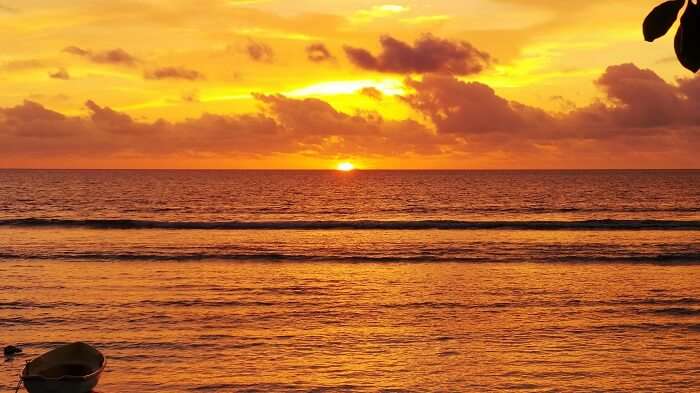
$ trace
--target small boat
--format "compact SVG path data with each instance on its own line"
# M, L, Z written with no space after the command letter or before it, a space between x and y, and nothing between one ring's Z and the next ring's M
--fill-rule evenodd
M88 344L79 342L59 347L44 354L27 363L21 375L21 381L29 393L90 393L98 383L106 364L106 359L102 353Z

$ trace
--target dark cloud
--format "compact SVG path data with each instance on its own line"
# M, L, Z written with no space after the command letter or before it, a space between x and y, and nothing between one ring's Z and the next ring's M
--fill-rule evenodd
M669 125L680 119L683 98L678 88L667 83L651 70L642 70L632 64L624 64L609 67L606 71L596 82L607 94L608 98L618 105L613 115L615 123L627 127L641 126L646 127Z
M560 95L554 95L549 98L552 102L556 103L563 111L569 111L573 110L577 107L576 106L574 102Z
M316 43L308 45L305 49L308 60L317 63L334 60L334 57L328 49L323 43Z
M24 140L30 143L30 147L34 143L46 143L57 138L62 138L79 135L82 127L80 127L81 120L72 119L65 116L60 113L50 110L37 103L30 101L26 101L22 104L14 107L0 109L0 139L7 141L18 140Z
M246 47L246 51L249 57L253 60L259 62L271 63L274 59L274 53L271 47L263 43L257 42L253 40L249 40Z
M266 105L271 115L302 144L321 154L333 155L338 153L372 155L399 155L411 152L425 154L439 153L439 138L422 124L412 120L388 120L376 113L367 113L351 115L337 111L325 101L311 98L300 100L287 98L281 95L256 95L257 99Z
M595 83L607 94L607 104L599 102L558 115L548 113L543 110L499 97L490 87L480 83L461 81L451 76L428 75L421 80L408 80L407 84L415 92L403 98L410 106L430 119L439 135L452 136L463 145L455 144L455 149L473 152L506 152L512 156L526 153L553 156L553 151L559 152L561 160L577 157L597 157L603 164L635 154L653 153L658 157L666 156L671 160L675 154L699 165L700 160L693 161L695 150L700 147L700 83L697 78L680 80L677 86L669 84L649 70L643 70L631 64L610 66ZM585 146L585 152L580 151Z
M90 51L80 48L76 46L69 46L65 48L64 47L63 52L64 52L79 56L88 56L92 53Z
M120 48L102 51L93 51L88 49L84 49L76 46L71 46L64 48L64 52L89 59L90 61L101 64L108 64L128 66L133 66L139 63L139 59Z
M68 72L65 68L61 68L57 70L57 71L49 73L49 77L53 79L68 80L70 79L70 76Z
M144 124L140 124L133 120L129 115L118 112L108 107L101 107L91 100L88 100L85 105L91 112L90 120L100 128L109 132L123 134L127 133L132 134L142 133L146 132L148 127Z
M0 160L53 156L68 158L140 157L155 160L165 157L209 157L267 156L282 153L300 153L329 158L341 155L376 157L401 157L405 155L436 155L494 162L500 167L700 167L700 112L700 78L681 79L675 84L668 83L649 70L643 70L631 64L610 66L596 82L606 95L605 100L562 113L550 113L538 108L503 98L487 85L474 82L464 82L451 75L432 74L405 81L410 93L401 98L424 119L388 119L374 112L343 113L321 99L294 99L279 95L255 95L263 110L258 113L223 115L205 114L197 118L174 122L162 120L144 121L91 101L85 103L89 114L84 117L67 116L30 101L14 107L0 108ZM369 90L359 93L371 95L377 93Z
M344 48L347 56L358 67L369 70L382 72L408 74L437 73L459 75L467 75L479 73L492 62L490 56L486 53L478 50L465 41L457 42L438 38L431 35L424 35L415 42L413 46L389 36L383 36L380 40L382 49L379 55L375 56L365 49L347 46Z
M366 87L359 90L360 94L373 99L380 101L383 99L383 93L379 90L377 88L371 87Z
M197 80L204 79L204 75L199 72L198 71L181 67L161 67L145 72L144 77L149 80L178 79L192 81Z
M437 152L437 138L428 128L412 120L387 120L374 113L350 115L337 111L324 101L312 99L299 100L278 96L256 95L265 110L261 113L236 115L223 115L205 114L198 118L175 122L160 120L149 122L137 120L126 114L89 101L85 105L89 112L88 117L70 117L48 109L37 103L29 101L14 107L0 109L0 157L23 157L48 154L70 157L88 157L99 158L128 156L135 157L156 158L174 155L202 156L261 155L302 152L330 157L338 154L399 155L415 152Z
M508 133L517 134L534 127L546 127L552 119L543 111L514 102L509 101L497 95L492 88L484 84L476 82L463 82L451 76L427 75L420 81L408 80L407 85L415 90L415 94L405 97L406 101L415 109L429 117L436 126L439 132L458 135L467 134Z
M109 51L98 52L92 55L91 59L96 62L101 63L114 64L133 65L137 63L138 59L121 49L107 50Z

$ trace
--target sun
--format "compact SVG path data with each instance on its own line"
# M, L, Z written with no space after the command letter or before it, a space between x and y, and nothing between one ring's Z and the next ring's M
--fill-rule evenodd
M354 170L356 168L355 167L352 163L348 162L342 162L337 165L337 170L345 172L349 172Z

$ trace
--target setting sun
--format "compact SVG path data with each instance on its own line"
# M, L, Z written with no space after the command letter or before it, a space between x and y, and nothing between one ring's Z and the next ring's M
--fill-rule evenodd
M342 162L337 165L337 169L340 171L348 172L353 170L356 168L355 167L352 163L348 162Z

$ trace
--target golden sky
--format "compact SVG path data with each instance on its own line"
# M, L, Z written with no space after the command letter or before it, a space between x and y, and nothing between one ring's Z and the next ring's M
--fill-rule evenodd
M700 83L674 59L672 33L650 45L642 40L641 22L657 1L637 0L568 2L559 0L450 0L381 2L365 0L189 0L96 1L0 0L0 32L3 37L0 59L0 167L113 168L334 168L339 161L350 161L363 168L700 168Z

